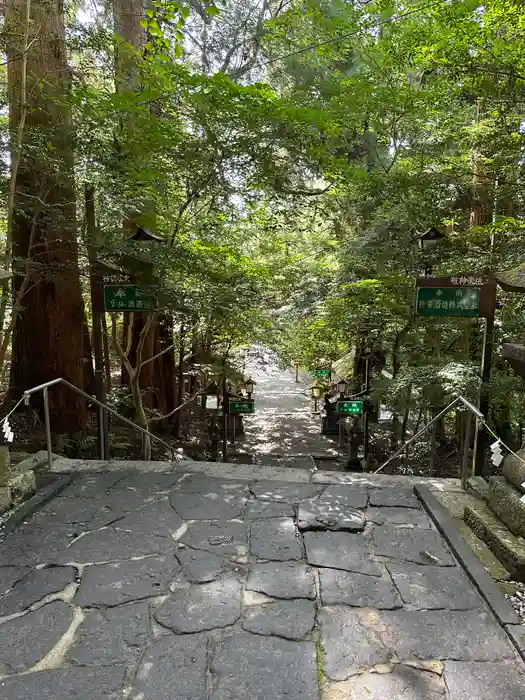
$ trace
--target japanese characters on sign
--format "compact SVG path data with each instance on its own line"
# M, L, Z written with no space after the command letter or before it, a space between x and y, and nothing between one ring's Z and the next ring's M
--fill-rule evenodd
M247 400L235 401L229 400L229 413L234 414L249 414L254 413L254 400Z
M322 378L330 378L331 373L330 369L315 369L313 373L314 378L315 377Z
M104 309L107 311L150 311L157 308L157 300L155 294L155 289L151 287L140 287L136 285L104 285Z
M346 415L358 415L363 412L364 402L357 400L338 400L336 406L336 413Z
M416 280L417 287L438 287L443 288L482 287L487 284L490 280L483 275L467 273L456 274L456 275L445 277L421 277Z
M455 288L420 287L417 289L416 304L416 310L418 315L429 316L445 316L468 317L476 317L480 315L480 288Z
M482 275L476 274L457 274L449 277L423 277L418 279L416 283L416 296L415 313L420 316L463 317L493 317L496 305L496 282Z
M111 285L125 285L123 286L129 285L129 278L122 274L118 273L108 274L103 275L102 280L104 284Z
M467 276L464 275L460 276L453 276L449 279L454 286L482 286L484 283L484 278L477 276Z

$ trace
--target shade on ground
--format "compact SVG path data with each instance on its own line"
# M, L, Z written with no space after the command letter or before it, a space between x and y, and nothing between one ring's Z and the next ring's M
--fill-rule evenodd
M198 474L117 474L84 475L0 544L0 610L0 700L55 698L62 700L342 700L524 700L525 674L522 661L410 491L395 487L382 489L334 485L214 478ZM314 531L298 529L296 512L310 512L315 502ZM336 531L318 529L329 515ZM356 514L350 526L344 516L351 507Z

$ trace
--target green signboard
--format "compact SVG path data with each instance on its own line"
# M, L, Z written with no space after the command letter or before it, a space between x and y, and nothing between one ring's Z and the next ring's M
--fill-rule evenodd
M314 377L323 378L330 378L331 372L329 369L318 369L314 370L313 375Z
M150 311L157 308L157 301L154 287L140 287L136 285L104 285L104 309L107 311Z
M363 410L364 402L359 400L339 400L336 407L336 411L338 414L351 415L357 415L362 414Z
M229 414L250 414L254 413L254 400L229 400Z
M462 317L476 317L480 316L480 288L470 287L418 287L416 293L416 313L421 316Z

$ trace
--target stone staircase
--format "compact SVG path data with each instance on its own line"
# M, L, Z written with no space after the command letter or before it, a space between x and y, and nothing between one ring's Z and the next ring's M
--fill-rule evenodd
M15 458L16 453L11 454L8 446L0 446L0 524L3 520L2 515L32 495L36 489L36 482L35 473L47 468L48 462L47 451L40 451L34 454L19 453L19 459Z
M490 477L488 485L484 484L483 495L485 502L478 505L469 505L465 507L464 520L478 537L485 542L505 567L515 581L525 582L525 506L520 499L525 493L525 464L512 455L508 455L504 461L501 476ZM525 460L525 449L518 454Z

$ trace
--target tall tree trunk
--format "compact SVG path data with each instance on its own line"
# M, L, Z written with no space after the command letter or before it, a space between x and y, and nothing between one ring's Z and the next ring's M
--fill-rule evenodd
M140 75L137 69L136 58L133 54L133 48L139 55L143 52L146 39L146 30L139 24L149 4L146 0L113 0L115 32L127 46L117 45L115 53L115 70L117 91L135 90L140 87ZM144 406L151 408L160 408L161 412L170 412L166 408L173 405L173 368L171 374L171 380L165 375L169 369L169 358L162 357L144 365L138 378L139 387L142 392ZM143 348L143 358L145 362L159 353L162 349L159 342L162 333L156 320L150 324L150 331ZM128 212L123 224L131 236L135 231L137 223L142 220L155 220L155 204L151 201L142 212ZM132 344L129 359L133 365L140 336L147 322L148 314L136 313L133 315ZM122 366L122 383L130 386L130 378L125 366ZM126 337L129 319L124 317L124 337ZM129 127L129 123L122 122L123 133ZM124 170L127 164L123 163Z
M146 30L139 24L145 15L146 6L150 6L145 0L113 0L114 25L115 33L124 43L139 53L142 52L146 39ZM138 78L135 58L129 50L122 46L117 46L115 52L115 70L117 91L121 90L125 87L130 88L138 87Z
M171 413L176 405L175 368L175 359L174 348L169 349L152 362L154 367L153 384L155 388L156 406L163 415ZM167 316L162 316L157 325L158 331L156 353L171 347L174 341L173 324L172 318ZM162 424L166 429L170 423L166 421Z
M482 226L490 223L491 217L491 204L487 184L487 176L485 170L485 165L484 154L479 143L471 150L472 175L471 196L471 208L469 214L469 223L470 227ZM478 98L476 102L476 109L475 124L482 123L486 109L483 98Z
M103 352L105 373L106 389L106 393L110 392L112 388L111 363L111 357L109 348L108 331L107 320L105 312L101 317L101 322L103 337Z
M141 370L138 380L139 386L143 396L144 405L150 408L156 407L154 380L154 365L156 361L153 361L146 364ZM132 342L130 352L128 358L132 366L135 367L137 349L140 339L142 331L148 322L148 314L145 313L135 312L131 321L132 327L131 331L132 337ZM150 330L144 343L143 352L143 358L145 362L156 354L156 339L158 327L156 322L152 323L149 321ZM127 338L128 334L130 319L130 314L125 312L123 323L123 338ZM122 384L130 386L130 377L125 365L122 365L121 372Z
M94 394L95 388L92 346L88 323L86 314L84 312L83 327L83 345L84 349L83 368L83 387L86 392L90 394Z
M18 160L12 222L13 292L15 299L23 283L22 269L26 270L30 282L14 327L12 351L11 386L16 393L60 376L83 389L85 376L85 346L84 307L79 279L75 196L70 114L67 102L69 71L66 61L63 7L60 0L10 0L6 13L10 127L15 135L23 111L26 119L25 140L17 155ZM75 431L85 426L85 404L79 396L64 388L54 386L50 392L51 417L54 430ZM30 18L30 41L24 50L20 43L26 17ZM24 67L24 52L27 60Z

